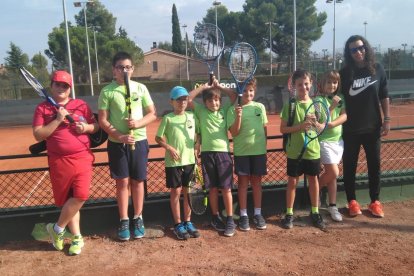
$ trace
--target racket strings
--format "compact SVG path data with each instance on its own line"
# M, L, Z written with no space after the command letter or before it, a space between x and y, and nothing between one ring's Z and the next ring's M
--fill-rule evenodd
M313 112L315 112L311 115L314 115L311 120L312 123L310 129L307 133L308 137L316 137L320 135L325 129L329 120L329 111L325 108L323 107L321 103L317 102L316 102L312 104Z
M205 24L198 27L195 32L194 37L194 46L199 55L204 59L208 60L213 59L220 55L224 48L224 38L222 33L220 29L218 29L215 25L211 24Z
M43 87L35 78L32 74L24 69L21 69L21 72L26 81L32 86L39 95L40 96L43 98L45 98L45 96L42 91Z
M255 70L256 64L256 54L254 53L252 48L247 45L242 45L238 47L234 48L230 57L229 64L230 71L239 82L243 82L244 80L248 79Z

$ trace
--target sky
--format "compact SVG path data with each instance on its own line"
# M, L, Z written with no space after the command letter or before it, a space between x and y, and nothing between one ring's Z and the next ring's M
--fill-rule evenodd
M385 51L389 48L403 48L402 44L407 44L406 51L413 51L414 41L414 32L412 14L414 7L414 0L343 0L343 2L335 4L335 45L336 52L342 52L344 43L349 36L355 34L365 35L372 46L381 51ZM104 5L117 19L117 28L121 26L125 28L130 38L145 52L149 51L153 42L166 41L171 41L171 11L173 3L176 4L180 25L188 25L186 29L191 38L195 24L205 16L208 9L213 6L213 0L177 0L173 1L163 0L100 0ZM74 16L80 12L80 8L74 7L73 0L1 0L2 14L0 18L0 64L5 63L4 59L10 49L10 42L14 43L32 58L34 54L41 52L48 48L47 42L49 33L63 21L63 2L65 2L67 20L74 22ZM325 0L316 0L316 7L319 12L326 12L328 16L327 22L323 28L323 35L319 40L313 43L311 50L322 54L322 49L327 49L326 55L332 55L333 45L334 3L327 4ZM221 3L226 6L229 11L241 11L244 0L222 0Z

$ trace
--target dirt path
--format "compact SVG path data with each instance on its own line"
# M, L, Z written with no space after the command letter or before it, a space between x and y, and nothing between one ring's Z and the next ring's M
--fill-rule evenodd
M67 256L68 245L62 253L52 249L51 243L36 241L14 242L0 245L0 275L69 275L96 275L97 273L105 275L412 275L414 267L414 200L400 202L386 203L384 208L386 217L382 219L372 218L366 210L358 218L349 218L345 216L343 223L335 223L326 218L329 223L329 231L325 233L311 226L305 213L298 218L293 229L285 230L279 226L280 218L275 216L267 217L268 229L263 231L253 229L246 233L238 231L234 237L228 238L219 235L209 227L207 218L197 225L201 230L202 237L185 241L177 241L168 228L165 237L124 242L118 242L113 239L114 233L107 233L103 235L86 237L86 245L81 255L74 257Z

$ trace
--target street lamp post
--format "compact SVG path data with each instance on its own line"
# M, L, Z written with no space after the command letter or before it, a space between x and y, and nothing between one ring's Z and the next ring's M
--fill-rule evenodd
M98 55L98 51L96 41L96 26L92 26L94 38L94 42L95 54L96 62L97 78L98 84L100 84L100 76L99 72Z
M67 51L69 64L69 68L71 76L73 76L72 62L71 55L70 43L69 36L68 25L66 17L66 7L65 0L62 0L65 26L66 37ZM73 80L73 77L72 79L72 83L71 87L72 97L74 99L76 98Z
M363 22L364 26L364 37L367 38L366 31L366 25L368 24L367 21L365 21Z
M217 18L217 9L220 4L221 6L221 2L217 1L214 1L213 4L215 7L215 17L216 33L216 37L217 41L216 42L218 48L218 42L219 44L218 37L218 32L217 27L218 29ZM218 57L217 64L217 77L219 81L220 79L220 66L219 68L220 61L220 57Z
M336 11L336 3L340 3L344 1L342 0L326 0L326 3L332 3L333 1L334 7L334 18L333 35L333 68L335 71L336 67L336 56L335 49L335 31Z
M293 0L293 15L294 19L293 30L294 34L293 45L293 54L294 58L293 65L293 71L296 71L296 38L296 0Z
M181 26L184 30L185 38L185 47L186 63L186 68L187 80L189 80L189 76L188 59L187 37L186 29L187 25L185 24Z
M406 53L406 49L407 43L402 43L401 46L403 46L404 54Z
M83 9L84 13L85 27L86 36L87 52L88 57L89 73L91 90L91 94L92 96L94 95L93 84L92 72L91 67L91 63L89 45L88 31L87 22L86 11L87 5L88 3L92 3L95 1L89 0L91 1L74 2L74 6L77 7L82 7L82 4L84 4L84 8Z
M272 22L267 22L264 24L269 25L269 47L270 51L269 49L270 61L270 76L272 76L272 34L271 36L272 30L271 32L272 28L272 25L276 25L276 23Z

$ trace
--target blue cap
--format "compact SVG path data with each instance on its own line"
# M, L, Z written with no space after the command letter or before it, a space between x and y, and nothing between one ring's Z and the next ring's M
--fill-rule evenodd
M185 88L181 86L175 86L170 92L170 98L173 100L175 100L181 97L185 96L189 96L189 94Z

